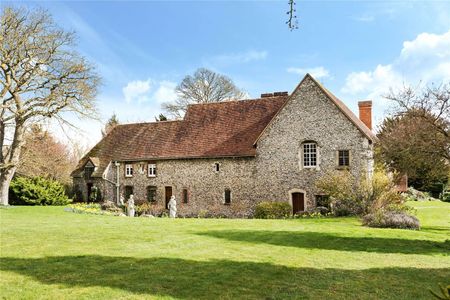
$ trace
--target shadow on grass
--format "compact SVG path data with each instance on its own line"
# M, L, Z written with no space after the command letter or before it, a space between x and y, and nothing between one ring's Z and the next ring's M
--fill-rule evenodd
M415 240L392 238L366 237L348 237L316 232L311 232L269 231L222 231L217 231L199 232L198 235L206 236L234 241L257 243L264 243L273 245L304 248L329 250L352 251L360 251L386 253L421 254L442 254L449 253L450 249L450 240L445 242L440 242L424 240Z
M275 299L296 298L326 298L331 294L337 298L347 298L352 297L370 299L388 298L407 299L430 298L427 289L435 287L440 282L445 284L450 272L450 268L434 269L404 268L392 268L357 270L297 268L275 265L267 263L239 262L224 260L198 261L169 258L147 258L141 259L125 257L91 256L70 256L35 258L2 258L0 264L1 270L15 272L42 283L60 285L71 287L106 287L123 290L137 294L167 296L192 299L241 298Z

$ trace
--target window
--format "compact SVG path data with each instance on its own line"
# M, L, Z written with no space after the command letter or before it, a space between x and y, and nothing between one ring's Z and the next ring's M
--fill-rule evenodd
M125 186L125 201L128 201L130 197L133 193L133 186Z
M215 172L219 172L220 170L220 164L219 163L215 163L214 166L214 168Z
M84 170L84 176L85 180L90 180L93 172L95 171L95 167L91 161L89 159L88 161L85 165Z
M315 195L316 202L316 206L319 207L325 207L329 209L330 207L330 197L327 195Z
M229 189L225 189L224 194L224 204L226 205L230 205L231 203L231 190Z
M317 144L312 142L308 142L303 144L303 167L308 168L312 168L317 166Z
M187 198L189 198L188 191L187 189L183 189L182 193L182 197L183 203L188 203L189 199Z
M147 186L147 201L151 203L157 202L156 201L156 186Z
M126 164L125 167L125 177L132 177L133 175L133 165L131 164Z
M95 167L93 166L86 166L85 169L84 173L84 177L86 180L90 180L93 172L94 172Z
M156 177L156 164L148 164L148 177Z
M338 166L341 167L348 167L349 165L350 156L349 154L349 150L338 150Z

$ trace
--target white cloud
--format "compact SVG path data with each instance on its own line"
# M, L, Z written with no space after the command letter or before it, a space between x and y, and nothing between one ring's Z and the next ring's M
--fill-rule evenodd
M177 96L175 92L176 83L171 81L166 80L158 81L150 79L145 80L137 80L129 82L122 90L126 103L135 103L139 104L147 102L153 102L159 104L165 102L170 102L175 100Z
M151 80L149 79L145 81L137 80L129 82L122 90L126 102L129 103L135 100L139 102L144 102L148 99L147 94L150 90L151 86Z
M354 72L347 75L346 81L341 91L346 98L350 96L355 101L358 99L369 99L373 100L375 123L381 122L386 111L389 107L391 103L382 96L389 93L390 89L400 89L405 85L411 85L416 86L420 82L425 85L433 82L437 83L450 80L450 30L448 32L441 34L424 33L420 34L413 40L404 42L402 49L396 59L388 64L378 64L373 70Z
M173 102L177 97L175 90L176 87L176 83L169 81L161 81L158 88L154 94L154 98L158 103L169 102Z
M318 79L321 78L325 78L330 77L329 71L322 66L318 66L320 67L306 68L299 68L291 67L287 69L287 72L301 75L305 75L307 73L311 74L314 77Z
M404 41L402 50L399 55L392 63L383 65L377 65L374 70L370 71L352 72L347 76L345 85L341 91L346 94L355 95L360 95L364 93L365 97L378 98L389 91L389 88L397 88L404 84L416 84L420 81L425 84L435 82L450 80L450 31L440 35L438 34L425 33L419 34L413 41Z

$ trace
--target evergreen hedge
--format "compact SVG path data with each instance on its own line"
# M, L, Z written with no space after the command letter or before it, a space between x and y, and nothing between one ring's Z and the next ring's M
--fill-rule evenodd
M9 192L10 203L13 205L67 205L72 201L66 195L64 186L57 181L47 179L40 177L26 178L28 177L16 177L11 181Z

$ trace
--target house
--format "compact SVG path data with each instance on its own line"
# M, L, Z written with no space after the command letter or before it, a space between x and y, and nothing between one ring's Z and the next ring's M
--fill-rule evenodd
M291 203L293 214L313 208L322 194L315 186L315 181L330 170L347 169L358 177L362 172L371 173L373 168L373 142L377 139L371 130L371 101L359 102L360 120L336 97L308 73L290 95L286 92L262 94L259 99L190 105L183 120L118 125L81 159L77 167L72 173L74 185L86 199L93 186L97 187L105 200L117 201L122 195L126 200L132 193L137 202L150 202L156 210L164 210L169 198L174 194L178 203L179 215L194 215L205 210L227 215L244 216L251 214L256 204L261 201L282 201Z

